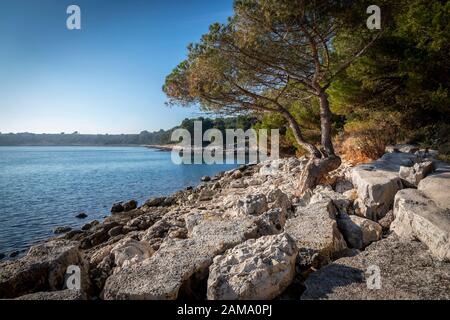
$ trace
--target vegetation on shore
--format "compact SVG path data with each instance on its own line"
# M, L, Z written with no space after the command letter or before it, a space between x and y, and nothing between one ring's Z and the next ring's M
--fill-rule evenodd
M366 25L368 1L339 1L237 0L234 4L234 13L226 24L212 24L209 31L195 44L189 45L187 58L179 64L167 78L163 89L169 98L169 103L186 106L197 105L208 111L230 114L245 113L256 115L259 120L257 128L282 128L282 146L293 147L301 154L309 153L313 158L326 159L338 155L348 160L361 161L379 158L387 144L408 142L438 149L443 154L449 154L450 140L449 116L450 112L449 81L450 0L407 0L378 2L382 15L381 30L369 30Z
M185 119L180 125L172 129L134 134L108 135L6 133L0 134L0 145L117 145L170 144L171 131L181 127L193 131L193 120L203 120L203 129L216 128L220 130L240 128L280 128L282 154L307 153L322 157L335 153L342 158L355 162L379 158L387 144L410 143L439 150L443 160L450 158L450 99L449 94L450 54L450 0L381 0L376 3L381 9L381 30L369 30L366 25L368 1L321 0L312 2L299 0L239 0L234 3L234 14L226 24L213 24L208 32L195 44L189 46L187 59L180 63L167 78L163 89L169 98L169 103L186 105L199 104L203 110L227 116L214 118Z
M193 137L194 121L201 121L202 125L203 131L213 128L221 130L223 132L227 129L233 129L240 128L246 130L256 123L256 118L249 116L236 116L238 117L216 118L202 118L184 119L180 125L170 129L151 132L147 131L143 131L138 134L81 134L77 132L69 134L64 133L56 134L11 133L5 134L0 133L0 146L95 146L140 145L162 145L174 143L171 139L171 135L174 130L178 128L183 128L189 131Z

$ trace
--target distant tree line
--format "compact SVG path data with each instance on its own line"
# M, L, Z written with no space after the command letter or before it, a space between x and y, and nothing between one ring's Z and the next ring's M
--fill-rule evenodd
M193 137L194 121L202 121L202 127L203 131L213 128L221 130L223 133L227 129L236 129L241 128L247 131L257 120L253 117L242 115L241 116L224 118L202 118L184 119L180 125L170 129L150 132L148 131L143 131L138 134L81 134L76 132L69 134L66 133L54 134L14 133L0 134L0 146L103 146L126 145L160 145L173 143L171 140L172 131L178 128L188 129Z

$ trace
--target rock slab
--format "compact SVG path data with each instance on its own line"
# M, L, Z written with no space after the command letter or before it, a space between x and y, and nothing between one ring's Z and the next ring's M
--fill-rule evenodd
M192 228L191 239L169 239L165 241L152 257L127 268L118 271L107 279L103 293L103 298L108 300L117 299L150 300L175 300L184 287L187 292L192 282L200 281L206 279L208 269L216 255L222 254L224 251L257 235L257 227L251 219L237 221L233 220L205 219Z
M283 292L293 280L295 273L295 263L298 250L293 239L285 233L277 235L260 237L258 240L252 239L226 251L223 255L215 257L210 269L208 281L207 298L210 300L267 300L275 298Z
M285 225L285 232L294 239L299 250L301 264L305 266L312 266L318 268L328 263L336 256L347 247L344 239L338 228L337 223L335 218L336 210L333 204L332 200L322 200L316 203L312 203L305 207L298 207L295 218L289 219Z
M426 244L434 256L440 260L446 261L450 261L450 211L439 207L421 191L414 189L405 189L398 192L395 198L394 211L394 220L391 225L391 230L404 239L411 240L417 239Z
M66 272L68 266L73 265L79 266L82 271L82 277L86 278L84 267L84 262L79 251L77 242L62 240L55 240L31 247L27 255L18 260L6 262L0 264L0 298L12 298L39 291L62 290L64 286L64 281Z
M393 204L396 192L404 187L398 174L401 166L409 167L413 166L418 157L413 154L397 152L399 153L388 153L384 155L379 159L370 163L357 166L353 169L351 174L353 184L357 190L358 198L355 203L355 212L361 216L376 221L382 218L391 208Z
M307 300L316 299L339 300L394 300L401 299L446 300L450 299L450 264L437 261L429 252L424 244L417 242L402 241L396 235L391 235L386 239L373 243L358 255L339 259L320 270L311 274L305 283L306 289L301 298ZM379 270L380 279L379 288L373 278Z
M363 218L358 216L352 215L342 215L338 220L338 226L346 241L350 248L361 249L367 246L372 242L380 240L382 235L382 229L381 225L371 220Z

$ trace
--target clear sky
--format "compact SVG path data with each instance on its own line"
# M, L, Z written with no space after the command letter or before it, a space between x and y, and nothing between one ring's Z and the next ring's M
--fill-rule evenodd
M187 44L198 40L212 22L224 22L232 12L232 0L4 0L0 0L0 133L17 132L53 133L78 131L82 133L137 133L143 130L167 129L176 125L184 118L199 115L199 110L176 107L169 108L164 105L166 98L161 89L166 75L185 57ZM80 5L81 11L81 30L70 30L66 29L67 7L72 4Z

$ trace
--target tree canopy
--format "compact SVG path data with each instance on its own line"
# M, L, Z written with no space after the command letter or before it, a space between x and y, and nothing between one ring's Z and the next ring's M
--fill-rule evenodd
M226 24L212 24L208 33L202 36L199 42L189 46L187 59L180 63L166 79L163 89L169 98L169 103L185 105L199 104L203 110L230 113L253 112L279 114L289 125L297 143L315 159L333 159L333 166L326 165L326 170L332 169L340 164L340 160L336 157L332 141L332 115L329 104L327 90L338 75L344 71L370 47L378 36L372 34L365 44L347 51L346 57L341 56L337 60L332 44L334 39L344 27L345 11L350 9L351 2L347 1L317 0L313 1L295 0L235 0L234 5L234 14ZM300 106L318 103L320 126L320 149L311 141L307 141L291 107L295 100Z

